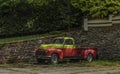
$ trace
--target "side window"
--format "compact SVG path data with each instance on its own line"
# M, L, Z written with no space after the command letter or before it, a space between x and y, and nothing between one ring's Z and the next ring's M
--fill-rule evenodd
M65 44L66 45L73 45L73 41L70 39L66 39Z

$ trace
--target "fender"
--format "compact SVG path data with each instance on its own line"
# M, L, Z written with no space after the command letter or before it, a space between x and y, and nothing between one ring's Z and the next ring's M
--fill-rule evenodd
M55 54L59 54L58 55L61 61L64 57L63 52L63 50L61 49L49 49L49 55Z
M57 53L59 56L60 60L62 60L64 56L63 57L63 53L62 49L55 49L57 50L53 53Z
M61 61L63 58L64 58L62 49L61 51L58 52L58 54Z
M89 48L87 49L82 50L83 57L84 59L87 58L88 54L92 54L95 59L97 55L97 52L93 49Z

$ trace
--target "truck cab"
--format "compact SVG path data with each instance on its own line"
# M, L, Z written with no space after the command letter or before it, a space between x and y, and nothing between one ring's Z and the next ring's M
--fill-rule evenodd
M40 45L40 47L38 48L42 49L53 48L75 48L75 42L74 38L70 37L56 37L58 38L54 38L52 42L53 43L48 44L44 44Z
M43 60L49 60L53 63L55 64L60 63L58 62L64 59L80 59L82 58L87 59L87 57L89 61L92 61L95 56L96 58L97 51L93 48L76 48L75 42L74 38L70 37L56 37L58 38L54 38L53 40L54 41L49 44L41 44L38 49L37 48L35 53L37 61L39 62ZM89 58L88 55L88 54L90 54Z

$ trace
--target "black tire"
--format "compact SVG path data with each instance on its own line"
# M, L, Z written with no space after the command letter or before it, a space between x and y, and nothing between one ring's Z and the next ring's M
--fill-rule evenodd
M54 64L58 64L59 62L59 58L58 54L53 54L51 58L51 63Z
M92 62L94 59L93 55L92 54L88 54L87 59L88 62Z

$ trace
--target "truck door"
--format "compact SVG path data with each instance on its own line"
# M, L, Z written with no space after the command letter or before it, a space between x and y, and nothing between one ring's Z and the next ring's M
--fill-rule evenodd
M74 56L74 50L75 46L74 45L74 41L71 39L66 39L64 43L64 55L65 57L69 57Z

